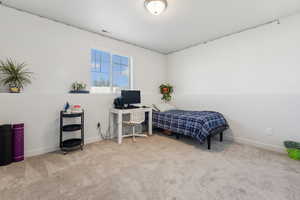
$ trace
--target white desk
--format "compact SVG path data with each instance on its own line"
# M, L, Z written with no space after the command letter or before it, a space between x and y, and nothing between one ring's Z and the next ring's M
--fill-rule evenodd
M114 114L117 115L117 128L118 144L120 144L122 143L122 139L123 121L123 114L129 114L135 112L148 112L148 134L151 135L152 135L152 108L144 108L126 109L117 109L113 108L111 109L110 110L110 122L109 126L110 126L111 135L113 135L114 129Z

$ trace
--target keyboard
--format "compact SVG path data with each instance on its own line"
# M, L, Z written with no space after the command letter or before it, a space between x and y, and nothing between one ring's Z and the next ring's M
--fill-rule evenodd
M141 108L138 106L129 106L127 107L123 108L125 109L132 109Z

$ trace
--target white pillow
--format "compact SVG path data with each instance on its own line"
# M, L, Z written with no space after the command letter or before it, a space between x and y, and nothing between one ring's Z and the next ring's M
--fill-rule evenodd
M162 103L160 104L156 104L153 106L161 112L163 112L176 109L176 107L172 105L166 103Z

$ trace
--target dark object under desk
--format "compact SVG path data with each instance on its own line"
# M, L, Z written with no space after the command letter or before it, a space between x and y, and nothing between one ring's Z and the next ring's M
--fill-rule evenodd
M61 111L60 116L60 148L63 152L65 154L69 151L79 149L83 150L84 142L84 111L83 111L79 113L67 113L63 111ZM71 134L71 132L77 132L75 131L79 131L81 132L80 136L81 134L80 138L73 138L65 140L63 139L63 135L69 133ZM64 118L79 118L80 116L80 124L77 123L73 124L64 124Z

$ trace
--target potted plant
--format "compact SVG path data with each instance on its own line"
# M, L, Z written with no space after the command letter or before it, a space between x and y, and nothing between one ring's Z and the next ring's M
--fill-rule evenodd
M171 101L171 93L173 93L173 86L172 86L169 84L161 84L159 88L160 88L160 91L162 95L163 95L162 100L167 101Z
M87 91L86 88L86 84L82 82L77 82L77 81L73 83L71 87L73 89L69 92L72 93L89 93L88 89Z
M31 78L33 73L27 70L26 65L25 63L19 63L10 59L5 60L7 61L0 61L0 72L3 76L1 80L0 79L0 83L6 86L8 86L11 93L20 93L21 89L23 89L26 85L31 83Z

